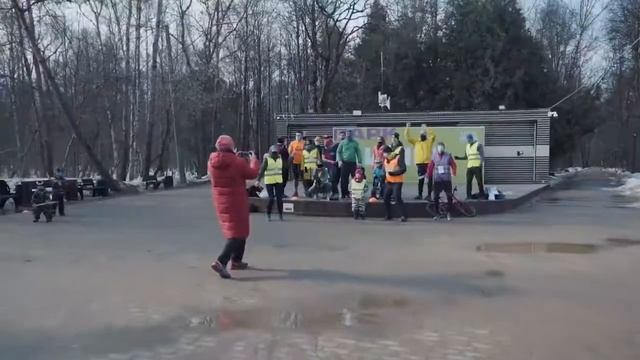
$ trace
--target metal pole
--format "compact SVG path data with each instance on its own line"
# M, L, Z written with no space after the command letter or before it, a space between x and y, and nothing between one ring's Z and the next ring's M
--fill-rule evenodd
M637 146L637 132L632 133L632 159L630 168L631 172L636 172L636 166Z
M384 93L384 64L383 55L383 51L381 51L380 54L381 72L380 74L381 78L381 82L380 89L381 93Z

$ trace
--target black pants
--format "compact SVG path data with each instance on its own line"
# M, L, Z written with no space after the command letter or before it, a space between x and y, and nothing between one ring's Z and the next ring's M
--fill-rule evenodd
M427 188L428 194L426 195L430 198L433 191L433 177L428 177L427 172L428 164L416 164L417 168L418 180L418 195L422 198L425 181L425 178L427 178Z
M266 184L266 188L269 198L267 209L267 214L270 216L272 213L272 208L275 200L277 203L278 214L282 217L283 211L283 200L284 184Z
M330 171L331 179L331 189L332 195L338 196L337 195L339 194L338 185L340 182L341 175L340 168L336 163L331 169Z
M269 194L269 203L267 203L267 215L271 215L272 210L274 201L278 204L278 214L282 215L282 198L284 194L284 184L267 184L267 194Z
M447 199L447 212L451 211L453 199L452 182L450 181L435 181L434 184L434 195L435 209L439 209L439 204L440 196L441 192L445 192Z
M47 220L47 221L51 221L52 217L53 217L52 210L50 209L48 205L46 206L33 206L33 211L34 219L36 220L40 220L41 214L45 214L44 215Z
M57 205L59 215L64 216L65 216L64 199L64 193L59 193L57 194L56 195L56 200L58 203L58 207Z
M392 219L392 212L391 197L395 198L395 201L401 212L401 216L405 218L407 217L405 208L404 203L402 199L402 191L403 183L391 183L387 182L385 185L384 196L384 203L386 214L387 219Z
M352 178L355 174L356 166L356 162L350 162L344 161L342 167L340 171L340 175L341 194L342 198L346 198L349 194L349 190L348 189L351 176Z
M480 195L484 195L484 191L483 176L482 166L477 167L472 167L467 169L466 178L466 188L467 198L472 198L472 184L474 176L476 178Z
M299 182L302 176L302 165L298 164L292 164L291 168L293 177L294 179L294 194L298 194L298 192Z
M233 239L228 239L226 244L222 252L217 260L224 266L226 266L230 259L233 262L241 262L243 258L245 250L246 244L246 239L235 239L231 238Z

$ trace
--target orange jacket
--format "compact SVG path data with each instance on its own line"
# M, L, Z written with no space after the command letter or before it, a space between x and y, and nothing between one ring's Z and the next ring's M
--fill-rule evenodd
M289 145L288 151L292 159L292 163L294 164L301 165L303 162L303 152L305 145L305 144L304 140L293 140Z

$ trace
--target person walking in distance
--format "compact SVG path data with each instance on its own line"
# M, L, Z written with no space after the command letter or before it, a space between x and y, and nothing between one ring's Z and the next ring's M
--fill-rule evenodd
M395 202L400 209L401 213L401 221L406 223L407 219L406 211L402 197L402 190L404 178L404 174L406 173L406 166L404 156L404 150L402 146L397 147L393 152L389 146L384 146L383 153L385 157L384 165L386 176L386 182L384 194L384 202L386 214L386 220L391 220L393 217L391 200L393 196Z
M269 198L267 209L267 218L269 222L271 219L272 209L275 201L277 204L277 208L280 220L283 221L283 194L284 190L283 171L284 162L280 154L280 148L276 145L272 145L270 148L269 154L265 154L256 182L258 183L263 179Z
M341 177L340 181L341 189L341 197L344 199L349 197L349 185L350 177L354 177L357 166L362 162L362 156L359 144L356 140L353 139L353 130L347 130L346 134L346 138L342 141L340 143L337 150L337 159L340 167Z
M58 202L57 203L58 212L60 216L65 216L64 196L65 197L66 180L64 176L64 171L62 168L58 168L55 170L53 186L52 188L54 201Z
M298 195L299 182L302 175L303 167L303 154L305 143L302 138L302 134L298 132L295 135L295 140L289 144L288 152L290 155L290 161L292 173L294 180L294 192L292 197L296 198L300 195Z
M249 205L245 187L246 180L255 179L258 175L260 164L254 153L250 153L249 159L240 157L234 152L235 146L233 139L227 135L221 135L217 140L215 145L216 151L210 155L208 163L208 170L211 180L213 202L223 235L227 239L225 247L217 259L210 267L223 278L227 279L231 277L226 267L231 259L231 270L247 270L248 264L242 261L245 252L246 242L250 232L249 215Z
M455 160L467 160L466 185L466 191L467 199L471 199L473 197L472 192L472 188L473 178L475 177L477 182L479 193L479 197L483 200L485 195L484 190L483 173L484 150L481 144L474 138L473 134L468 134L466 137L467 142L465 156L460 157L456 156Z
M279 148L279 153L283 163L282 173L283 179L283 198L288 197L284 194L284 190L289 182L290 162L289 160L290 156L287 148L286 141L286 137L281 137L277 139L277 144L276 144Z
M441 192L445 192L447 199L446 217L450 222L451 218L450 212L452 207L453 197L452 177L456 176L457 166L452 155L450 153L446 152L444 143L440 142L436 145L436 151L428 167L428 175L434 179L434 199L436 214L433 220L437 220L440 218L439 209L439 200Z
M422 127L419 139L412 137L410 129L412 123L407 123L405 130L405 137L410 144L414 147L414 160L416 165L418 178L418 195L414 198L417 200L422 200L425 181L425 178L427 178L427 199L430 199L433 189L433 179L427 176L427 170L428 166L431 161L431 156L433 149L433 145L436 137L434 133L424 125Z

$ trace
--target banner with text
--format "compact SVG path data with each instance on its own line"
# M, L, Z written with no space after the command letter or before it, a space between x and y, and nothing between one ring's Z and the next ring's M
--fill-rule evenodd
M389 145L394 133L398 132L405 148L405 160L407 164L407 172L405 176L405 182L410 183L417 183L417 173L414 158L414 150L412 145L404 135L405 127L337 127L333 129L334 139L338 139L338 135L340 131L344 131L349 129L353 131L354 139L359 142L364 160L364 164L368 178L371 179L371 169L373 162L373 150L377 142L378 136L383 136ZM484 143L484 127L429 127L435 133L436 138L432 151L435 151L435 144L442 141L445 145L447 150L455 156L464 156L466 145L466 138L467 134L473 134L476 139L482 144ZM454 180L454 183L461 184L465 184L466 174L466 161L456 161L458 168L457 175ZM409 131L413 139L419 139L421 127L411 127Z

